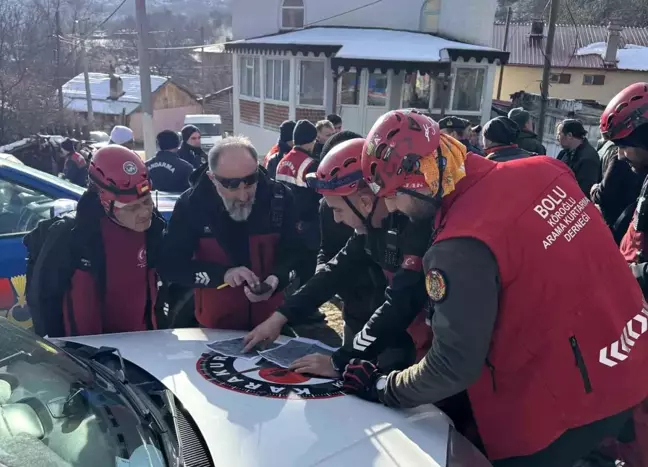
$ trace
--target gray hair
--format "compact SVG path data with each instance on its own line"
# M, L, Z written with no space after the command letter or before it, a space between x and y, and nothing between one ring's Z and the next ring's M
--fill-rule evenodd
M246 149L255 162L258 162L258 152L250 140L250 139L244 136L230 136L232 137L227 137L217 142L208 153L208 163L209 169L213 172L218 163L220 157L223 152L228 149Z
M315 126L318 132L319 132L324 128L328 128L332 130L335 130L333 123L328 120L321 120L317 122Z

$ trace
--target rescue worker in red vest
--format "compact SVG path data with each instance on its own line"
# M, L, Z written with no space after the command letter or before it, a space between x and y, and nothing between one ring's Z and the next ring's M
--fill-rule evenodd
M307 249L296 269L297 276L300 286L304 284L314 275L320 242L319 215L319 204L321 196L306 185L306 175L314 172L317 168L318 160L313 157L313 153L317 136L317 129L309 120L301 120L296 123L293 135L294 148L282 158L277 167L276 180L287 184L295 194L295 203L297 214L297 229Z
M84 157L84 156L77 152L75 148L75 140L68 138L61 143L61 149L65 152L64 161L65 159L62 177L77 185L84 187L87 185L88 171L88 163Z
M500 116L493 119L486 123L483 130L483 145L487 158L496 162L504 162L536 155L520 148L515 143L519 135L519 128L517 124L509 118Z
M263 165L266 169L270 178L275 178L278 164L286 154L290 152L293 146L293 134L296 123L291 120L286 120L280 125L279 132L279 139L276 145L273 146L264 158Z
M192 187L179 198L169 223L164 244L165 253L158 267L163 279L171 283L195 289L196 319L203 327L229 329L250 330L270 316L283 301L283 289L288 283L290 273L301 256L303 248L297 233L293 195L285 186L270 179L257 162L257 152L249 140L241 137L229 137L218 142L208 154L208 166L193 173Z
M411 407L440 400L466 389L487 457L497 466L570 466L596 448L606 436L615 436L630 418L631 410L648 394L648 337L643 337L648 327L640 290L596 208L585 198L568 166L552 158L534 157L499 164L467 152L466 147L447 135L440 135L437 123L413 110L398 110L383 115L370 130L362 155L363 174L378 196L386 198L388 209L405 213L412 219L426 219L435 224L433 243L424 258L427 292L435 307L431 323L434 336L431 349L421 363L402 371L382 376L372 363L355 359L346 368L343 375L346 391L394 407ZM416 182L423 188L407 188Z
M635 83L620 92L608 105L601 117L600 129L603 136L614 143L618 147L619 159L628 163L636 173L648 175L648 83ZM643 292L644 296L648 299L648 258L645 251L645 236L648 231L648 205L645 201L648 196L648 177L645 177L633 219L620 245L622 253L628 263Z
M109 145L97 150L90 163L89 176L89 188L79 200L76 217L59 217L43 222L23 239L28 251L28 302L32 313L36 334L53 337L97 334L155 329L158 325L155 309L158 293L158 276L155 269L160 249L165 222L155 208L151 195L151 185L145 165L137 154L123 146Z
M378 360L378 364L385 370L409 366L429 349L430 333L425 321L427 300L421 268L423 255L427 248L431 231L428 223L421 225L410 222L401 214L389 216L384 201L375 197L362 179L361 156L364 139L356 138L325 149L325 155L316 172L307 177L308 185L323 195L326 202L333 210L335 221L347 224L356 232L342 250L281 306L270 318L245 337L249 349L264 341L275 341L286 323L300 323L310 309L316 309L348 285L358 283L357 278L372 274L377 265L388 279L389 286L375 308L344 308L343 315L345 324L343 346L330 357L319 354L307 356L295 362L291 368L296 372L339 378L343 367L354 357ZM389 226L383 230L380 226L389 221ZM372 301L372 291L364 299Z

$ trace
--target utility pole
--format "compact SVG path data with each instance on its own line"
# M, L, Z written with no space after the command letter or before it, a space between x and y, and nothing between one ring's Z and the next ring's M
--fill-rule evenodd
M205 56L204 49L205 39L205 35L204 26L201 26L200 30L201 42L202 47L201 48L201 87L204 94L205 86Z
M156 147L153 123L152 93L151 88L151 83L149 59L148 34L148 24L146 10L146 0L135 0L136 8L136 17L138 38L139 71L140 75L142 122L145 157L147 159L153 158L156 152Z
M79 38L80 42L81 56L83 64L83 69L85 85L86 94L87 110L87 118L89 130L90 132L93 128L94 118L93 113L91 88L89 76L89 68L87 55L85 38Z
M60 25L60 13L58 7L55 13L56 33L56 84L58 95L58 99L59 111L62 111L64 107L62 85L61 54L61 39L62 33Z
M549 80L552 62L552 57L556 25L559 8L559 0L551 0L549 25L545 53L545 58L541 89L541 103L539 119L538 136L541 143L543 139L545 122L545 117L548 99L549 84Z
M505 29L505 33L503 45L503 51L506 52L508 47L509 31L510 27L510 23L512 15L512 7L509 6L507 12ZM497 95L497 100L501 100L501 94L503 82L503 76L505 67L503 63L500 66L500 70Z

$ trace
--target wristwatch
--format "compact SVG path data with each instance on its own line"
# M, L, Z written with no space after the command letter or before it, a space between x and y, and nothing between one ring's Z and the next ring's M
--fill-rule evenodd
M375 387L378 392L383 392L385 389L387 385L387 376L383 376L385 375L379 377L375 384Z

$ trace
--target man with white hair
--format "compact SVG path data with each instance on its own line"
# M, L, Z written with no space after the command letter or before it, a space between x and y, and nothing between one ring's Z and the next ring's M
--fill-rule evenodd
M158 270L165 281L195 289L196 319L203 327L244 330L250 330L267 319L283 301L283 289L288 284L290 272L294 269L304 251L297 231L293 195L287 187L270 179L258 163L257 151L248 139L241 137L230 137L222 140L210 151L207 166L194 172L192 176L192 187L179 198L169 222L164 251Z
M129 128L125 126L120 125L116 125L112 130L110 136L110 144L116 144L132 149L134 148L134 136L133 131Z

